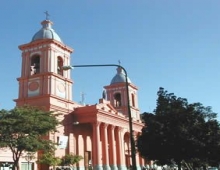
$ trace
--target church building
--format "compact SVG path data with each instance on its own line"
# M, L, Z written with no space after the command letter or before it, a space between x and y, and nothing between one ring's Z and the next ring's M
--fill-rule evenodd
M53 23L48 18L41 22L42 28L34 34L30 42L19 46L21 53L21 76L17 78L19 87L18 97L15 101L17 106L30 105L44 107L46 110L61 114L58 119L62 121L62 126L57 127L58 132L48 134L48 140L51 140L59 144L55 153L58 158L68 154L82 155L83 159L75 166L79 170L87 170L91 167L95 170L127 170L132 164L130 135L129 116L130 111L130 119L132 122L133 134L134 140L139 133L140 135L143 124L140 118L140 112L138 106L138 89L126 75L122 67L112 67L114 77L109 77L110 83L105 85L103 95L96 104L85 105L74 101L72 95L73 81L71 78L71 70L63 70L64 66L71 66L71 55L74 50L63 42L59 36L52 27ZM47 167L36 164L37 158L28 161L28 170L41 170L50 169L53 167ZM12 158L9 152L5 151L0 151L1 162L12 162ZM137 151L135 158L137 170L140 170L145 164L144 159L139 156ZM25 158L21 158L20 163L21 170L26 170L27 161Z

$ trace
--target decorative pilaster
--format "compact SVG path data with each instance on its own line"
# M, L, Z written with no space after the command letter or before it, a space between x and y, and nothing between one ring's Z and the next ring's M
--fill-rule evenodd
M69 133L69 137L68 150L69 148L68 152L70 153L74 153L75 155L74 146L75 148L74 142L74 138L73 133Z

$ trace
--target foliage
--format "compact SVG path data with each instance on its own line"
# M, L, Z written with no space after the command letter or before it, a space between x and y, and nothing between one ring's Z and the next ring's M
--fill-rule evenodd
M10 149L13 154L14 165L12 169L19 169L18 163L21 156L24 151L31 152L35 152L39 150L49 151L53 150L55 146L53 142L42 137L48 134L48 132L56 130L56 127L59 123L57 119L56 120L56 115L51 112L42 110L36 107L26 106L21 107L16 107L13 109L8 111L6 110L0 110L0 125L1 123L0 130L0 148L6 147Z
M67 154L68 155L63 156L61 160L61 165L64 166L72 166L77 163L81 160L83 159L83 157L79 155Z
M195 165L200 166L207 164L216 164L220 162L220 159L216 156L220 154L220 127L218 122L216 119L216 113L212 113L211 107L205 107L200 103L195 103L189 104L185 98L176 97L173 93L168 93L161 87L158 92L157 106L153 113L144 113L142 117L145 123L145 126L142 130L142 134L138 137L137 144L138 149L141 155L146 158L150 160L158 160L162 164L169 164L173 161L177 163L179 168L182 161L192 163Z
M51 152L47 152L41 155L40 159L38 159L37 163L39 164L43 164L51 166L55 166L59 165L64 166L72 166L77 163L81 160L83 159L83 157L78 155L68 154L62 157L63 158L56 157L55 158L54 153Z
M43 164L51 166L56 166L60 164L61 163L61 159L59 157L55 157L54 155L55 154L51 152L47 152L43 154L42 154L40 158L38 159L37 163L39 164Z

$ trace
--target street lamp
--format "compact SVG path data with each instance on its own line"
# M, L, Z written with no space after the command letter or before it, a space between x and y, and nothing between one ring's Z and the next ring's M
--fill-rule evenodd
M112 66L117 67L119 67L124 71L126 84L127 103L128 114L129 118L129 126L130 136L131 150L132 166L132 170L136 170L137 169L136 164L136 159L135 157L136 153L135 148L135 144L133 134L132 118L131 113L130 104L128 84L128 78L126 69L120 65L114 64L98 64L94 65L79 65L65 66L61 67L64 69L62 70L67 70L72 69L76 67L114 67Z

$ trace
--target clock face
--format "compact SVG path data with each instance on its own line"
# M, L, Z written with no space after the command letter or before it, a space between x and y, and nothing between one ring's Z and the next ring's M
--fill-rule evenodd
M65 88L63 84L61 83L60 82L57 86L57 90L61 93L65 92Z
M39 87L39 83L37 82L30 82L28 86L28 89L31 91L36 91Z
M65 98L66 92L65 94L66 91L64 83L60 82L58 82L56 86L56 95L60 97Z

